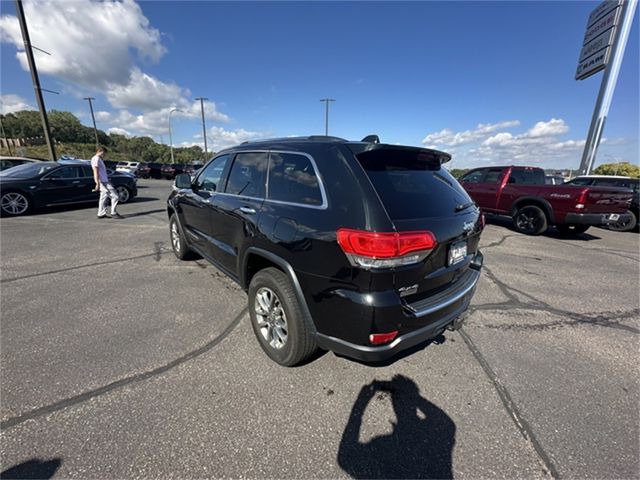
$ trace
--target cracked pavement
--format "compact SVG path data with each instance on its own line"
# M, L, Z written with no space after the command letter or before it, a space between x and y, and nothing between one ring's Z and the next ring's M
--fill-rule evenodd
M180 262L171 254L164 205L170 186L168 181L141 181L140 200L120 207L124 221L97 221L94 207L56 210L27 217L1 220L0 339L0 472L7 476L70 478L227 478L465 477L474 478L639 478L639 407L640 255L638 234L592 229L572 240L551 231L540 237L525 237L509 230L507 220L493 219L481 237L485 266L465 327L388 366L370 367L328 353L301 367L287 370L268 361L256 342L246 314L246 294L205 261Z

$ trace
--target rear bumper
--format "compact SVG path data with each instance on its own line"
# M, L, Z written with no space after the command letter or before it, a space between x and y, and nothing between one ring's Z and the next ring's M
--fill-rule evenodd
M468 308L474 293L479 278L483 260L482 254L478 252L469 269L462 278L450 288L434 296L411 305L407 304L398 305L404 315L423 324L419 327L401 334L388 344L379 346L372 346L362 345L346 341L342 339L317 332L316 337L320 347L351 358L366 362L378 362L386 360L403 351L425 342L439 335L447 328L456 329L460 327L464 319L463 314Z
M605 214L573 213L567 213L564 223L568 224L591 225L595 226L606 225L629 220L630 215L626 213L613 214L609 213Z

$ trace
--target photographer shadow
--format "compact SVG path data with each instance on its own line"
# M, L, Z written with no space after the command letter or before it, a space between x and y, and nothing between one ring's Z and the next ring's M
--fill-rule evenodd
M341 468L354 478L417 478L448 479L452 478L452 451L455 444L455 424L445 412L421 396L418 387L414 381L402 375L397 375L390 381L375 381L362 388L354 405L340 444L337 461ZM397 420L393 424L392 434L378 436L367 442L360 442L359 437L365 410L372 399L376 398L383 399L386 395L390 396Z

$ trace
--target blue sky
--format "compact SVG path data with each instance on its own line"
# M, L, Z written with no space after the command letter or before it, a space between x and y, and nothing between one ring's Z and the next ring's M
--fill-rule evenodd
M574 77L587 17L598 2L262 2L138 2L113 3L24 1L33 44L52 53L50 57L36 52L43 87L59 91L60 95L44 94L48 108L73 111L86 125L91 124L84 96L94 95L98 128L135 135L149 135L168 144L168 112L174 105L183 111L172 113L173 145L202 144L198 97L207 96L207 135L214 150L257 137L324 134L324 105L318 100L331 96L330 134L356 140L376 132L384 142L437 147L454 154L452 168L501 163L577 168L603 73L579 82ZM638 16L637 11L596 164L621 159L638 163L639 101ZM2 1L0 18L3 112L36 104L29 76L16 57L19 41L13 2Z

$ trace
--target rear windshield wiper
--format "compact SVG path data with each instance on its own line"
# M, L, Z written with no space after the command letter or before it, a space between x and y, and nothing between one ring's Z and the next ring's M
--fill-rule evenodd
M460 204L456 206L454 211L457 213L473 206L475 206L475 202L471 202L464 204Z

